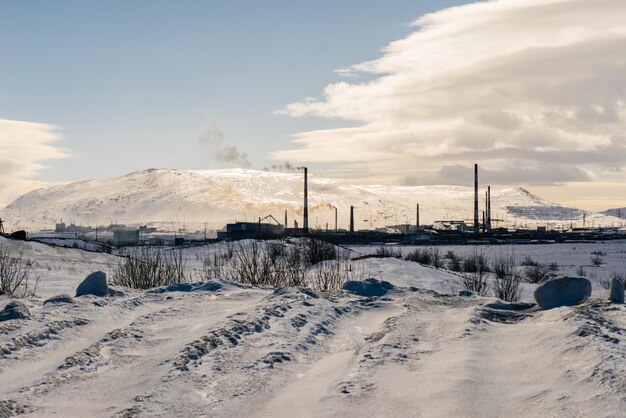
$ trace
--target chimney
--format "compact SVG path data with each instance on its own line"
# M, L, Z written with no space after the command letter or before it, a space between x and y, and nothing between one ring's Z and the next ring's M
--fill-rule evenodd
M484 234L486 231L486 211L482 211L482 228Z
M479 208L478 204L479 200L478 193L478 164L475 164L474 171L474 232L477 233L479 232Z
M288 211L289 210L285 209L284 216L284 222L285 228L288 228Z
M350 206L350 225L349 230L350 232L354 232L354 206Z
M420 226L420 211L419 204L417 204L416 207L416 225L418 229Z
M308 232L308 169L307 167L303 167L304 171L304 201L303 222L303 226L304 232Z
M487 229L490 230L491 230L491 193L490 186L488 186L487 191Z
M333 208L335 209L335 231L339 230L338 229L338 209L337 207Z

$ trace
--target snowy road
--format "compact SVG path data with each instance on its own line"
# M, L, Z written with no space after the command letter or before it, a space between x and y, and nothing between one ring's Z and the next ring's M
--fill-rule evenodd
M392 258L364 260L364 271L397 286L381 298L369 298L345 292L321 293L303 289L247 287L219 280L201 291L156 293L127 290L126 297L78 297L75 304L43 304L44 297L25 300L32 314L32 320L0 322L0 417L25 414L29 416L219 416L386 417L390 416L431 417L499 417L504 416L621 417L626 407L626 306L594 300L580 306L541 311L504 304L491 297L457 297L458 277L446 271ZM60 288L64 293L75 287L89 263L89 256L69 249L61 254L68 265L56 264L49 281L42 284L45 296ZM33 246L41 254L57 257L57 250ZM0 296L0 309L8 302L7 296ZM96 253L97 264L108 260ZM37 263L50 263L44 256Z

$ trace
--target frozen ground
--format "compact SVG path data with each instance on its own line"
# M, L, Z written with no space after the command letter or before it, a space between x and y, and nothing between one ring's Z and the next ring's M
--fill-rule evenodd
M324 293L299 290L249 287L218 280L206 291L154 293L126 290L126 296L111 298L79 297L74 304L43 305L44 295L72 293L87 272L109 268L115 256L27 243L23 253L36 260L36 269L41 278L38 296L27 301L33 320L0 322L0 416L19 414L34 416L381 416L569 416L620 417L626 409L626 307L595 300L578 307L540 311L519 309L490 298L457 296L458 277L448 272L396 259L366 259L353 263L364 275L386 280L397 286L381 298L369 298L347 293ZM576 245L576 251L569 246L528 246L515 248L517 258L530 254L533 258L565 264L588 263L589 248ZM608 243L594 247L616 271L626 271L621 251L625 243ZM185 254L190 263L197 262L200 248ZM1 296L0 309L9 300ZM460 253L467 248L453 248Z

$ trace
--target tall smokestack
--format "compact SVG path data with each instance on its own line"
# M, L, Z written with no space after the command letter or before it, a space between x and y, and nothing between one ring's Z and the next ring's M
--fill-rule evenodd
M475 164L474 171L474 232L477 233L479 232L479 208L478 201L479 203L478 190L478 164Z
M491 193L490 186L488 186L487 191L487 229L490 230L491 230Z
M337 207L333 208L335 209L335 231L339 230L338 229L338 209Z
M289 210L285 209L284 216L284 222L285 228L288 228L288 211Z
M308 169L307 167L303 167L304 171L304 200L303 223L303 228L305 232L308 232Z
M486 211L482 211L482 228L484 234L486 231Z
M418 203L416 206L416 225L418 229L420 226L420 208Z
M350 206L350 223L349 230L350 232L354 232L354 206Z

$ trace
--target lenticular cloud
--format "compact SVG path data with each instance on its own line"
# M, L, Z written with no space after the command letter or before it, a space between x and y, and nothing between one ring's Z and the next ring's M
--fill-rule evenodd
M546 0L500 0L452 8L424 16L414 22L415 32L388 45L379 59L355 65L340 72L357 76L325 87L322 98L289 104L279 111L293 117L312 116L344 120L352 127L298 133L295 137L296 149L274 152L273 159L338 163L346 173L357 167L368 175L384 172L390 178L403 178L419 169L422 182L442 181L441 170L446 167L477 161L494 171L500 171L513 162L521 178L507 177L507 183L532 182L522 173L541 171L547 166L554 168L541 177L542 183L598 180L621 168L626 156L625 92L626 88L626 4L623 0ZM358 76L364 74L368 80L360 82Z
M56 143L62 139L58 126L48 124L4 119L0 119L0 209L20 195L36 187L41 187L43 183L34 179L42 168L43 161L67 157L67 153L58 147Z

